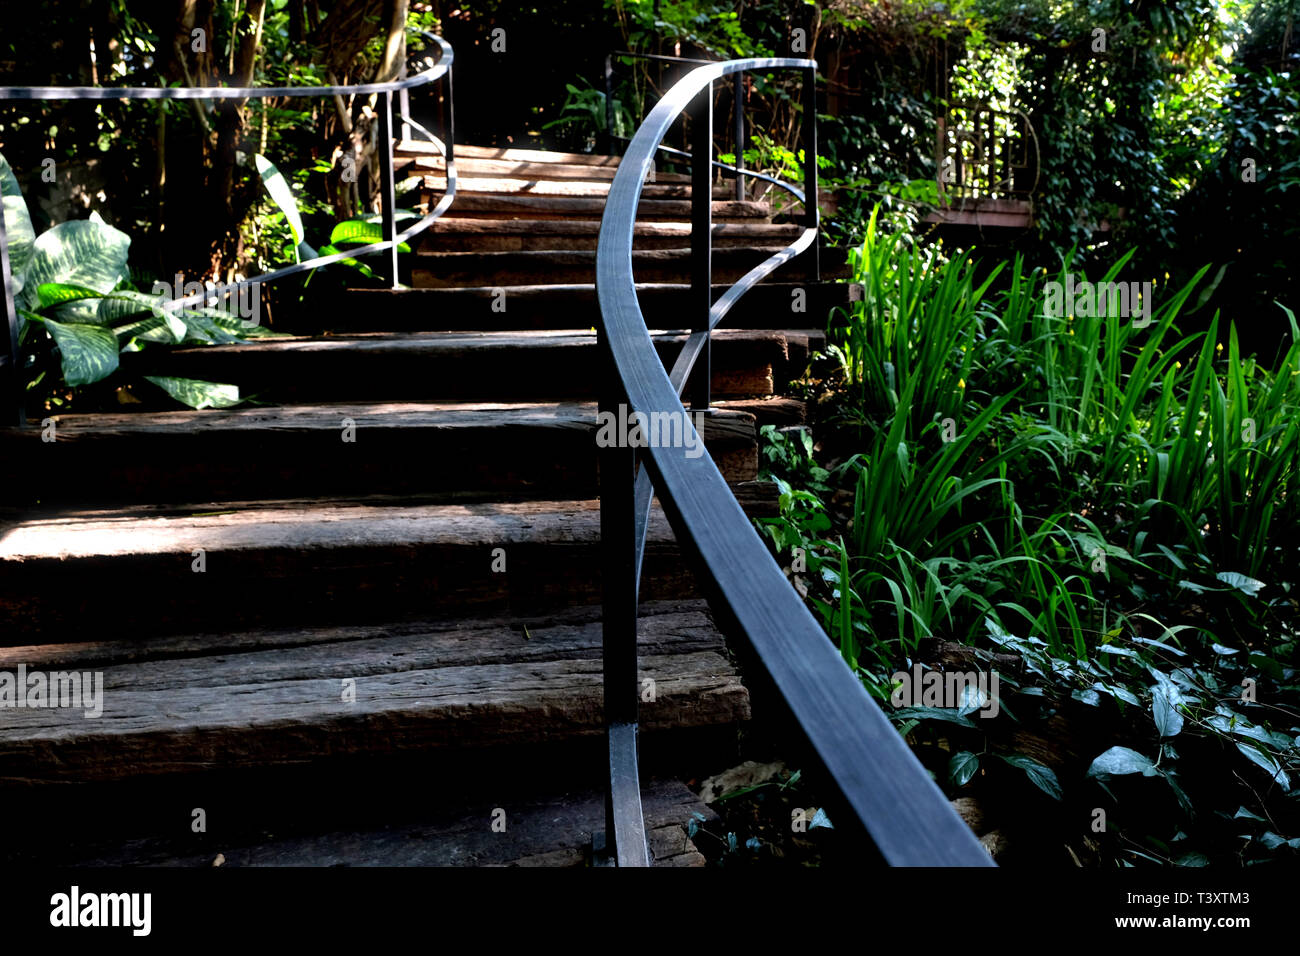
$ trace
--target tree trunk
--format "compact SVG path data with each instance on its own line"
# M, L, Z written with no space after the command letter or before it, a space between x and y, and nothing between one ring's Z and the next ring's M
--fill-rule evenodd
M246 128L245 99L219 101L217 109L217 140L210 177L210 210L222 228L211 249L212 274L220 273L223 263L235 263L242 245L239 236L229 234L242 221L247 203L236 203L233 186L237 147ZM247 0L245 10L235 28L235 35L240 39L236 51L235 67L230 79L230 86L247 87L252 84L256 59L259 52L266 0Z

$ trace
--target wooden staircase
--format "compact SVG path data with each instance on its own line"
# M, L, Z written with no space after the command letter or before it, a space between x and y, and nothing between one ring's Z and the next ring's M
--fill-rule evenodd
M24 825L5 857L69 863L285 864L575 864L603 820L599 512L596 458L595 240L617 158L458 146L459 188L450 212L417 240L405 289L355 290L276 325L294 336L207 348L150 349L121 356L127 374L167 374L236 384L259 404L225 410L56 415L53 443L39 427L0 430L0 478L8 491L0 522L0 674L71 672L102 674L102 716L87 717L83 707L0 707L0 799ZM660 865L702 863L685 832L691 814L712 815L680 781L727 765L750 698L657 506L648 531L639 637L647 830ZM829 306L847 301L848 285L807 282L796 261L742 301L713 341L712 375L717 406L702 430L707 447L748 513L773 513L771 487L757 483L759 424L800 421L802 407L779 394L819 346ZM686 177L661 175L645 189L635 255L643 309L661 355L670 365L687 334L689 186ZM717 291L799 233L763 203L727 200L720 189L714 203ZM421 146L401 145L398 160L422 178L426 205L445 188L445 167Z

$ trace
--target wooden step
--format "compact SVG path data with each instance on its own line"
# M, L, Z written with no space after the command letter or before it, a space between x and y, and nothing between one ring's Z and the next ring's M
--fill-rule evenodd
M505 252L424 252L416 257L411 267L411 286L418 288L482 287L507 277L512 285L579 284L594 282L597 252L593 250L553 251ZM690 283L691 253L689 248L636 250L632 253L633 275L637 281L649 283ZM714 249L711 258L711 274L714 281L726 285L736 282L751 270L786 246L752 246ZM779 280L783 277L798 277L808 271L804 261L797 257L776 270L772 275ZM823 274L828 277L833 274L829 262L823 265Z
M434 289L353 289L316 299L276 328L305 334L318 333L326 328L345 334L368 331L412 332L441 330L478 331L545 330L560 327L595 328L601 319L593 283L570 284ZM750 290L730 311L721 329L767 329L803 326L823 328L833 308L848 308L861 287L845 283L763 283ZM638 300L650 328L681 324L690 315L694 300L689 285L638 283ZM712 291L715 300L727 291L729 285L715 284Z
M596 399L600 358L594 333L577 331L466 333L382 333L342 336L262 339L232 345L145 350L121 355L121 369L128 375L169 375L239 385L242 396L277 402L418 401L506 401L577 398ZM784 335L767 331L716 331L712 340L713 389L717 397L769 395L787 357ZM666 332L653 336L660 355L670 366L686 340L686 333Z
M472 194L495 194L499 195L574 198L606 198L612 185L609 181L528 179L522 178L498 178L479 176L457 176L457 195L452 207L464 196ZM646 199L674 199L689 200L692 191L689 183L654 182L643 186L642 197ZM422 187L427 193L440 197L447 190L446 178L430 174L423 177ZM719 184L712 187L712 197L717 200L726 200L734 194L734 188Z
M39 422L26 429L0 428L0 484L10 489L9 505L28 503L102 505L136 501L151 503L329 496L471 492L481 495L597 494L597 406L593 403L370 403L54 416L56 441L45 443ZM702 418L705 445L729 483L751 481L758 473L755 419L745 412L721 411ZM421 465L411 468L412 449L419 449Z
M502 147L491 147L457 143L453 146L456 159L468 158L506 160L519 162L575 164L595 166L618 166L622 157L594 154L559 152L528 148ZM394 158L411 158L442 155L442 151L428 142L414 140L395 143Z
M538 250L596 250L600 222L585 220L484 220L443 218L434 221L418 242L418 252L484 252ZM788 245L801 235L803 227L797 224L745 223L715 224L712 228L713 248ZM690 244L691 225L684 222L638 222L635 226L634 249L681 248Z
M582 219L599 222L605 210L605 198L579 198L548 196L525 196L489 193L458 193L448 215L457 218L513 219ZM715 222L766 221L772 216L772 206L767 202L733 200L712 202L712 215ZM690 222L691 200L646 198L639 203L637 215L640 220Z
M501 501L423 504L401 497L380 503L331 501L207 503L186 508L139 505L114 509L51 509L7 517L0 525L0 645L101 640L209 630L424 620L435 614L534 613L599 602L601 558L598 502L590 500ZM644 600L695 597L695 580L661 512L654 510L648 532L642 588ZM422 468L420 450L413 448L409 468Z
M131 636L0 650L0 671L31 686L31 674L92 674L95 690L75 706L6 708L0 727L0 787L60 781L81 782L210 770L309 763L359 755L537 745L603 732L600 620L561 615L559 622L498 620L325 627L178 637L145 645ZM642 704L640 726L646 735L744 722L750 716L748 696L707 613L697 606L653 603L642 609L638 637L640 681L653 681L653 701Z
M618 170L618 164L569 163L549 161L533 161L521 159L475 157L457 154L456 161L458 177L480 177L562 181L569 180L602 181L607 183L613 180ZM429 174L445 176L445 159L440 155L424 155L410 158L399 164L395 175L400 179L406 176ZM690 183L690 174L655 172L654 183Z
M318 867L368 866L401 867L571 867L588 865L593 833L605 830L603 790L570 791L541 798L512 796L471 806L428 809L413 819L380 826L373 821L391 819L391 810L379 805L369 820L350 827L284 835L286 829L278 823L261 826L237 842L226 833L159 836L156 824L147 837L107 846L81 841L60 847L68 828L66 819L50 819L41 841L25 856L14 853L13 839L6 841L9 855L0 850L0 859L12 865L91 867L212 867L217 860L223 868L267 866ZM691 821L716 824L718 815L678 780L643 781L641 797L648 846L654 867L701 867L707 862L687 833ZM504 813L504 831L490 824ZM337 781L324 784L337 795ZM210 803L210 788L204 787L205 803Z

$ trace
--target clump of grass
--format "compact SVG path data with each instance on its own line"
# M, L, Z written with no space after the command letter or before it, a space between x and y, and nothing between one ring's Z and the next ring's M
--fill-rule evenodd
M1289 662L1295 642L1300 441L1300 330L1290 309L1291 343L1270 367L1241 354L1235 326L1216 314L1203 332L1181 333L1177 324L1206 269L1181 288L1157 288L1149 324L1051 314L1045 306L1046 273L1013 259L983 273L967 254L947 259L901 235L880 235L873 216L863 246L851 258L864 298L832 316L827 332L838 377L833 411L818 428L829 447L853 447L838 460L816 463L812 438L766 430L773 473L782 481L782 517L760 522L783 559L799 548L806 564L790 571L849 664L882 702L890 696L889 674L921 661L938 640L1015 654L1030 667L1010 692L1020 701L1005 720L1046 719L1064 704L1099 709L1143 745L1078 768L1050 768L1011 749L999 754L1047 794L1095 794L1133 772L1167 783L1183 818L1134 824L1121 844L1080 837L1111 861L1267 858L1300 849L1300 806L1290 781L1300 767L1300 681ZM913 708L899 721L910 733L937 719L975 736L953 787L970 785L973 754L999 750L963 713ZM1207 812L1242 821L1235 836L1205 822ZM1101 281L1117 281L1132 252L1111 266ZM1181 755L1214 753L1213 772ZM1242 686L1271 694L1269 704L1243 696ZM1056 279L1075 268L1067 256ZM1075 778L1048 785L1067 769Z

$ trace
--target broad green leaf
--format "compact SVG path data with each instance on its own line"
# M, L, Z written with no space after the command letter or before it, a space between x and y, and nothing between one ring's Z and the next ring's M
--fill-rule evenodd
M130 239L126 234L102 222L91 220L62 222L36 238L23 294L24 304L29 309L39 309L39 287L48 283L79 287L105 294L114 290L127 275L127 261ZM55 316L59 321L98 324L97 304L87 300L70 302L53 307Z
M979 768L979 756L969 751L963 751L953 755L948 764L947 772L950 781L957 787L963 786L972 778Z
M35 239L34 228L17 180L4 156L0 154L0 189L3 193L3 206L4 224L13 286L12 292L16 299L25 288L25 274L32 257Z
M1106 693L1115 697L1127 703L1135 706L1140 704L1139 698L1122 685L1109 685L1102 682L1097 682L1092 685L1093 689L1101 693Z
M9 248L9 272L13 282L13 294L16 299L25 285L25 274L30 263L32 247L36 241L36 230L31 227L31 217L27 211L27 205L18 186L18 181L4 156L0 154L0 189L4 194L4 224L5 240Z
M288 182L275 165L261 154L255 154L254 159L257 170L270 197L284 215L292 233L296 245L302 243L305 235L297 203Z
M1152 689L1152 711L1157 730L1162 738L1174 737L1181 732L1184 722L1182 715L1178 713L1176 706L1179 701L1176 690L1171 685L1161 684Z
M196 409L233 407L241 402L238 386L215 383L199 380L171 377L144 376L147 380L160 387L178 401Z
M104 379L118 368L119 352L117 338L111 330L99 326L76 323L65 324L47 318L44 325L53 337L59 349L64 380L70 386L85 385Z
M1268 850L1273 850L1283 845L1289 846L1294 849L1300 849L1300 838L1293 838L1289 840L1283 838L1279 835L1271 831L1265 831L1258 839Z
M976 725L966 716L962 715L955 709L948 709L933 707L916 706L914 707L906 707L891 711L891 716L907 719L925 720L929 719L949 722L974 729Z
M1275 759L1270 755L1265 753L1253 744L1245 742L1237 742L1237 747L1249 760L1267 771L1272 779L1279 784L1284 791L1290 791L1290 781L1288 776Z
M1265 586L1264 582L1236 572L1220 572L1215 575L1217 580L1241 591L1251 597L1256 597Z
M1023 755L1013 754L1011 755L998 755L1003 760L1009 764L1024 770L1030 781L1036 786L1054 799L1062 800L1062 791L1057 777L1053 770Z
M1140 657L1134 649L1107 644L1099 647L1098 651L1102 653L1127 657L1135 659L1140 659Z
M1145 776L1153 776L1159 773L1153 762L1142 754L1122 746L1114 746L1097 757L1088 769L1086 776L1095 777L1117 776L1140 772Z
M128 328L139 326L131 335L143 338L146 331L158 330L159 334L148 340L179 343L184 340L186 333L186 324L175 311L163 307L164 300L161 296L142 293L134 290L120 289L102 296L97 311L97 318L100 324L116 326L120 319L148 312L153 319L142 326L138 323L132 323ZM119 336L123 335L123 328L114 328Z

